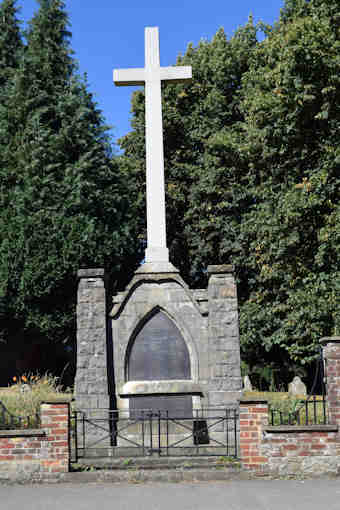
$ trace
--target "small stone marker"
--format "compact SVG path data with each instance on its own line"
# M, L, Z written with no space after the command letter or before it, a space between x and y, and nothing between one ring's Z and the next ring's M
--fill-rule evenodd
M145 85L146 162L146 185L147 207L147 248L145 254L145 263L162 262L169 262L168 250L166 240L165 209L164 167L162 113L161 94L161 81L176 83L190 80L192 76L191 66L160 67L160 63L158 27L146 27L145 32L145 68L125 69L114 70L114 83L118 86Z
M250 379L248 375L246 375L243 380L244 391L253 391L253 388Z
M288 386L288 390L289 394L294 395L307 395L307 391L306 386L303 382L299 376L295 376L292 381Z

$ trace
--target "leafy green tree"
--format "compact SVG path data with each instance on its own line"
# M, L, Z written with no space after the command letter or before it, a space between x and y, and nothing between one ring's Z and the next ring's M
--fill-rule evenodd
M279 20L273 27L262 26L266 38L260 42L256 38L257 29L250 21L228 41L221 29L211 41L203 41L195 48L191 46L177 64L192 64L194 81L189 85L163 86L163 105L167 199L167 224L171 258L191 285L203 285L205 275L204 268L210 263L235 263L237 272L240 308L242 358L252 371L259 372L261 363L289 378L304 365L311 364L316 355L319 337L339 332L339 25L338 2L334 0L287 0ZM136 92L133 97L133 131L120 141L130 166L144 170L144 92ZM143 173L136 171L137 179L144 183ZM143 195L140 191L139 204L143 204ZM274 382L271 374L267 382Z
M8 102L8 111L10 144L5 152L7 178L11 180L10 192L10 207L0 213L0 286L7 313L8 340L14 342L16 337L21 344L39 340L70 343L74 340L76 292L76 272L79 267L94 267L103 266L110 272L112 280L126 281L138 263L139 245L135 233L135 212L130 200L129 183L112 153L107 127L85 81L78 76L69 41L68 18L62 0L39 0L40 8L31 21L26 35L27 47L17 72Z
M318 350L318 341L322 336L334 334L339 326L340 265L339 260L339 171L340 155L338 142L340 131L339 102L340 98L339 57L339 15L335 1L322 2L315 0L308 1L287 1L281 20L254 52L250 69L243 79L244 142L239 149L244 154L248 153L249 184L254 194L254 204L242 223L242 240L248 240L248 252L244 243L247 273L253 276L248 298L241 306L241 324L243 351L250 364L255 357L273 361L276 366L297 362L303 364L310 363Z

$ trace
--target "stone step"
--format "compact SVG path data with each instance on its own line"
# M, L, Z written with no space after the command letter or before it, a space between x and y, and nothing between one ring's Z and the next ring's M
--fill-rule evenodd
M116 458L112 457L104 458L87 458L79 459L78 464L73 464L72 468L73 472L72 480L77 482L77 477L82 481L132 482L167 482L202 481L213 481L238 479L244 475L240 461L235 458L220 456L222 457L154 457Z
M230 465L221 465L219 468L213 469L207 467L203 469L179 467L175 469L145 469L141 468L119 469L102 469L98 470L73 472L64 474L62 481L76 483L94 483L103 482L112 483L125 482L132 483L155 482L188 482L227 481L237 479L249 479L252 474L242 470L240 463L236 462Z
M90 457L86 457L78 459L77 464L80 469L89 470L107 469L120 471L129 470L134 470L138 471L143 470L149 471L150 470L170 470L168 471L177 470L221 470L238 468L240 464L239 460L235 458L226 456L212 457L153 457L104 457L98 458Z
M223 457L235 457L237 453L237 445L233 443L229 443L228 447L224 446L218 447L203 446L195 447L177 447L161 448L159 451L156 445L151 453L149 446L141 447L133 447L129 446L121 447L112 447L108 446L98 447L78 447L78 459L87 458L95 459L98 458L108 458L112 459L119 458L157 458L179 458L181 457L186 458L190 457L195 458L200 458L208 457L212 458Z

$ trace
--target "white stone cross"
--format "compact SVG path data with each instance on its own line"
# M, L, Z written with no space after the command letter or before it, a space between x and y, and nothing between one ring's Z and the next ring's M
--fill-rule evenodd
M145 85L145 113L146 135L146 186L147 208L147 248L145 254L145 263L160 262L168 262L169 258L166 240L165 193L164 184L164 165L163 142L162 110L161 97L161 81L168 81L176 83L190 80L192 76L191 66L160 67L158 27L146 27L145 32L145 68L124 69L114 70L113 78L115 85L121 86L136 85Z

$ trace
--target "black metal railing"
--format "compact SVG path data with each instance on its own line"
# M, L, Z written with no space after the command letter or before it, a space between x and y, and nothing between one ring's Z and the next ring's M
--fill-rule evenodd
M296 399L291 401L291 405L295 408L291 409L276 409L272 406L270 406L270 424L275 426L276 425L320 425L328 423L328 415L327 408L326 391L324 373L324 363L322 349L320 349L320 355L316 362L316 367L314 379L310 393L305 399ZM316 396L316 390L318 387L320 394Z
M297 409L292 411L285 411L278 409L270 409L270 419L271 425L310 425L327 424L327 403L325 397L314 395L305 400L300 399L296 401Z
M20 416L12 414L0 400L0 430L11 430L15 429L36 428L40 427L40 416L38 413L33 415L25 416Z
M195 410L189 416L184 414L165 411L145 410L134 411L90 410L76 411L71 417L72 429L71 437L72 441L73 460L90 455L100 454L110 448L110 455L117 456L147 456L155 454L159 456L216 456L237 457L237 449L238 413L236 409L203 409Z

